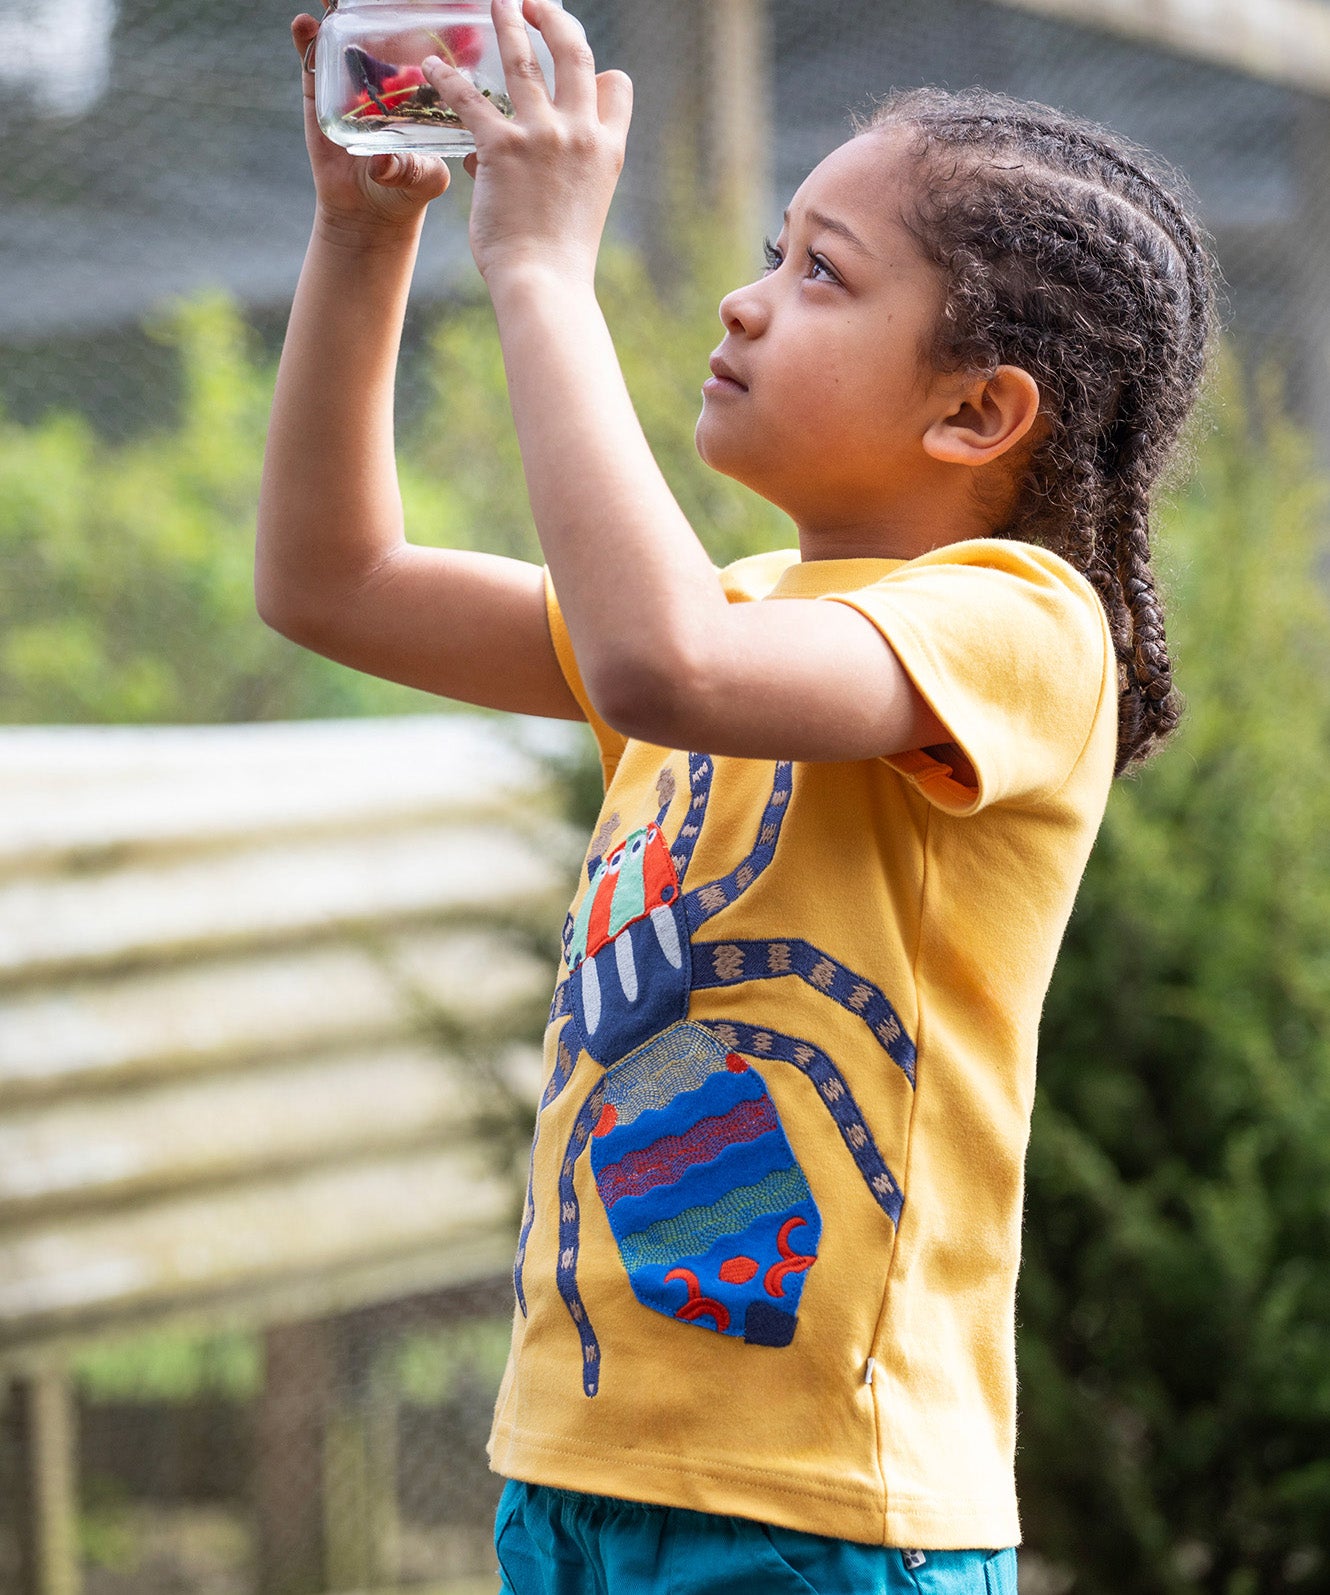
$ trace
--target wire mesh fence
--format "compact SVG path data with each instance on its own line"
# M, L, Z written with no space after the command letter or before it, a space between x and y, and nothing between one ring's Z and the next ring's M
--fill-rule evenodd
M0 20L0 132L11 155L0 175L0 265L8 289L0 302L1 391L10 414L28 418L55 404L74 405L119 432L160 421L173 395L171 358L139 329L164 300L220 285L275 335L289 298L312 214L299 127L295 61L286 38L287 7L268 0L11 0ZM1273 81L988 0L941 0L924 8L904 0L772 0L760 9L771 69L771 151L765 171L753 172L763 225L771 224L803 174L845 134L846 115L891 87L930 82L958 88L973 83L1052 103L1106 122L1172 160L1191 179L1220 248L1234 333L1282 361L1305 390L1321 378L1326 271L1318 243L1327 233L1330 118L1324 98ZM661 69L661 57L725 47L714 17L725 9L682 0L665 9L587 0L578 9L603 62L626 62L645 79ZM465 184L435 208L417 276L416 302L424 306L474 282L465 248ZM618 218L630 235L646 230L644 172L665 129L637 123ZM740 62L710 62L709 95L720 99L741 88ZM663 114L644 80L645 115Z
M324 1589L494 1588L488 1526L499 1484L484 1468L483 1443L507 1334L509 1290L501 1279L468 1295L414 1297L286 1327L183 1330L81 1352L72 1366L79 1562L87 1595L304 1595ZM0 282L0 401L6 426L33 430L70 411L99 438L121 445L171 428L187 395L179 342L163 334L165 305L221 288L270 353L277 347L313 208L300 132L297 66L279 0L4 0L0 32ZM774 0L756 10L763 33L765 161L752 171L752 208L774 235L782 207L809 167L845 136L848 114L894 86L981 84L1099 118L1173 161L1192 181L1226 275L1231 336L1252 362L1272 363L1308 416L1330 415L1330 108L1313 92L990 0ZM614 224L620 237L658 254L671 248L654 161L673 117L695 116L697 97L681 99L675 51L712 97L753 93L752 64L725 60L709 0L683 0L653 13L642 0L585 0L578 8L600 60L640 73L639 115ZM477 288L466 249L464 184L433 209L421 257L406 353L404 404L410 410L413 363L456 297ZM0 547L0 619L17 622L37 583L19 512ZM37 1589L18 1525L0 1536L0 1589ZM9 1402L0 1459L13 1478L30 1414L17 1396ZM190 647L188 616L155 642L166 652ZM690 179L704 186L710 150L698 139ZM0 644L0 674L18 669Z
M75 1358L72 1370L79 1502L76 1560L85 1595L314 1595L325 1590L419 1589L465 1595L496 1588L490 1528L501 1482L485 1467L484 1441L507 1340L509 1314L498 1285L434 1298L416 1298L366 1313L254 1331L177 1330L109 1341ZM0 1540L0 1586L9 1591L56 1589L52 1573L40 1574L12 1526ZM22 1400L13 1395L0 1434L0 1472L10 1487L23 1466Z

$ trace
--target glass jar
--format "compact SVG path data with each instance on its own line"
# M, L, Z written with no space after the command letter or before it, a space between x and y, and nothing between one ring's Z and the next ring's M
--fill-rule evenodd
M453 63L508 116L512 109L487 0L334 0L321 24L314 49L315 105L323 134L357 156L413 149L454 157L475 151L474 138L426 81L420 64L431 54ZM527 31L549 87L553 86L553 64L541 36L528 25Z

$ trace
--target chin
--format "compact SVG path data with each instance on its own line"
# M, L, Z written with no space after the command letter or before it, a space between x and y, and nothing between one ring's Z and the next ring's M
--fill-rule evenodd
M723 439L718 439L709 427L704 413L695 427L694 440L699 458L710 468L760 493L764 492L760 483L761 474L759 462L745 458L740 451L726 447Z

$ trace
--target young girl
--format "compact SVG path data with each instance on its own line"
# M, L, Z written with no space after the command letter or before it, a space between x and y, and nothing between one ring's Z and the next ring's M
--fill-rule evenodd
M520 1592L1015 1592L1014 1301L1039 1008L1112 778L1153 751L1179 715L1150 563L1149 499L1200 381L1211 314L1210 262L1183 204L1137 150L1058 113L985 95L904 94L886 102L795 193L762 278L727 295L695 437L702 458L788 512L799 547L716 570L668 490L639 431L592 288L599 239L624 153L632 90L621 73L596 73L580 24L547 0L494 0L514 117L508 121L454 70L431 61L427 77L475 136L470 242L496 312L528 490L548 567L405 543L395 478L391 401L398 341L423 209L449 182L443 162L407 153L358 162L321 138L305 99L317 218L281 361L260 510L256 592L269 624L344 663L477 705L589 721L603 755L606 801L566 930L517 1262L514 1338L490 1439L493 1468L508 1478L495 1531L505 1590ZM523 17L542 33L556 65L551 97L531 56ZM306 16L293 29L303 55L317 26Z

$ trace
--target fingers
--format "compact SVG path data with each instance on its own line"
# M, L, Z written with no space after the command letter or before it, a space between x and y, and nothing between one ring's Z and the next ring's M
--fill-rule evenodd
M463 126L473 133L488 123L503 125L508 120L499 109L490 101L462 71L436 56L430 55L420 64L426 80L436 91L444 103L457 114Z
M524 119L549 108L550 98L543 71L534 53L524 19L522 0L491 0L491 12L498 47L504 70L506 89L518 117Z
M609 70L598 75L595 79L595 89L598 115L603 125L612 130L621 138L626 138L633 108L633 85L627 74L618 70Z
M553 59L555 75L554 104L574 114L593 114L597 107L594 55L588 44L584 27L576 17L559 6L543 0L525 0L524 10L527 18L540 33Z
M314 95L313 72L315 45L319 30L319 22L309 14L301 14L294 18L291 25L291 33L294 45L303 65L302 81L303 91L307 98Z
M572 115L594 116L624 136L631 116L633 86L623 72L595 73L595 61L582 24L575 16L547 0L491 0L492 15L509 98L519 119L527 120L548 111L552 105ZM475 131L473 116L487 119L498 113L465 75L435 56L422 63L426 77L469 129ZM552 99L526 27L528 22L540 32L554 63L555 87Z

